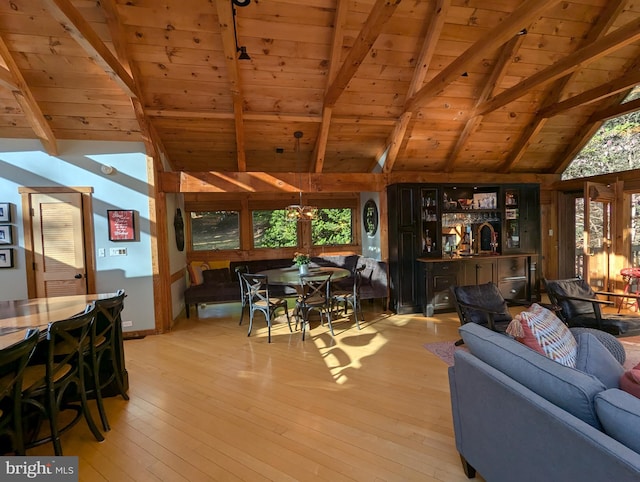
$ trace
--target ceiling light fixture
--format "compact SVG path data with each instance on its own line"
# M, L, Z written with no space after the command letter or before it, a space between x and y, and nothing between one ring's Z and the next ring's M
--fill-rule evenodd
M251 0L231 0L232 7L233 21L234 35L235 41L236 51L241 53L238 57L239 60L251 60L251 58L247 52L246 46L239 46L238 41L236 21L236 6L240 7L244 7L249 5Z
M305 205L304 206L303 201L301 174L300 177L299 204L294 204L290 205L285 208L286 213L285 214L287 220L292 221L299 221L297 220L310 221L316 219L318 211L318 207ZM301 139L303 135L303 131L295 131L294 136L296 140L295 145L298 160L302 159L301 158L300 138Z

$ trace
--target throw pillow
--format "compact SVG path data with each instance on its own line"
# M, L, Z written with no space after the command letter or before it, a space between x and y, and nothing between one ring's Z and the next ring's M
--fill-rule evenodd
M567 327L553 312L534 302L528 310L516 315L507 328L507 332L519 341L540 353L566 366L575 367L578 347L575 339Z
M208 269L220 269L224 268L228 270L229 270L230 266L230 260L222 260L220 261L209 261L207 262L208 266Z
M192 261L187 267L190 277L190 281L192 285L200 285L204 283L203 275L203 271L209 269L209 265L205 262L199 261Z
M640 399L640 363L633 368L623 373L619 381L619 385L620 389Z
M620 378L624 371L623 367L605 346L591 333L586 332L578 335L577 340L578 350L575 368L579 370L597 377L607 388L619 388L620 382Z

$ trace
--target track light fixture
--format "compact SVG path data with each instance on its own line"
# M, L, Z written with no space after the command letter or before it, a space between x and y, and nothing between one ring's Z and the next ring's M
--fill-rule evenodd
M251 58L247 52L246 46L239 46L238 41L236 21L236 6L240 7L244 7L249 5L251 0L231 0L233 17L233 23L236 51L241 53L238 57L239 60L251 60Z

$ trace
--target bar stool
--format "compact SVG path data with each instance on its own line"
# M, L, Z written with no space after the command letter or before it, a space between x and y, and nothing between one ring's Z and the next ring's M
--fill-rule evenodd
M24 433L22 419L22 391L24 371L33 354L40 335L39 330L37 328L27 330L26 335L23 339L5 348L0 351L0 435L7 435L11 441L11 445L6 447L2 446L3 452L11 451L17 455L25 455Z
M95 306L91 304L85 312L68 319L49 323L46 340L39 344L43 352L43 359L38 359L38 349L24 371L22 399L25 409L32 409L34 415L39 415L35 429L34 438L24 445L26 449L49 442L53 444L55 456L63 455L60 436L77 423L83 415L96 440L103 442L104 438L93 420L88 404L85 386L85 368L84 353L87 346L94 347L93 326L96 314ZM75 416L61 425L61 413L67 410L75 411ZM38 434L42 420L49 420L49 433L42 435Z
M629 294L640 295L640 268L623 268L620 273L625 283L624 293ZM631 298L632 301L629 301L630 298L626 297L621 297L619 306L618 307L618 313L620 313L622 306L628 306L635 307L635 310L638 311L638 298Z

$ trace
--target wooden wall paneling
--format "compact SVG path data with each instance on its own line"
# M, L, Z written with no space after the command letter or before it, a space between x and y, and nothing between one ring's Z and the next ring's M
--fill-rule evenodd
M624 290L624 281L620 273L621 269L632 266L632 260L630 259L631 249L631 193L624 191L624 182L617 182L615 186L616 195L615 210L615 218L612 223L615 228L612 234L613 250L613 267L611 271L611 278L614 283L614 290L620 292Z
M540 194L541 236L541 256L542 264L539 269L539 275L541 278L558 279L558 197L557 192L549 190L541 190Z

